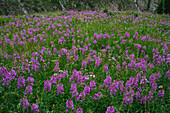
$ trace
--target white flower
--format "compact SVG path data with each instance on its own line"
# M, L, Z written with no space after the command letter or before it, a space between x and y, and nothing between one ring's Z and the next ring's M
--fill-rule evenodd
M63 72L63 70L59 70L59 72Z
M89 77L85 77L86 80L89 80Z
M163 85L160 85L159 88L163 88Z
M113 60L117 62L117 61L113 56L112 58Z
M88 76L92 77L94 75L91 74Z
M148 83L150 82L145 78L145 82Z
M58 73L54 73L54 76L58 75L56 74Z

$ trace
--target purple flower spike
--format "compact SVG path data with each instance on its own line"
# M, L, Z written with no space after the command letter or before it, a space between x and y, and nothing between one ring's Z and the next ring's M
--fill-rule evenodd
M55 69L54 67L54 72L56 72L59 67L59 62L56 62Z
M87 63L87 61L83 60L85 61L83 61L81 66L84 67L86 67Z
M79 109L78 107L76 113L83 113L83 109L79 107Z
M27 111L29 106L30 105L27 99L23 98L19 100L21 101L19 102L23 102L21 104L24 108L25 110L27 107Z
M95 94L94 100L99 100L102 96L103 94L101 92L97 92L99 93Z
M114 113L115 109L114 110L114 106L109 106L107 109L106 113Z
M108 67L106 63L103 70L103 72L107 73L108 71Z
M17 86L17 88L24 87L25 87L25 80L23 76L19 76Z
M104 87L108 87L109 83L110 85L112 80L110 76L107 76L105 80L104 79L103 87L106 86Z
M35 78L28 77L26 81L31 83L31 85L33 85L34 79Z
M94 90L94 87L96 87L96 84L94 80L93 79L90 83L90 90Z
M63 84L59 83L57 87L57 95L60 94L64 94L63 91L64 91L63 86Z
M29 94L27 93L32 94L32 86L30 85L29 84L26 88L25 93L27 94Z
M164 90L159 90L158 94L160 98L161 97L164 97Z
M84 89L84 91L85 95L89 95L90 93L90 87L86 85Z
M47 81L44 81L44 90L46 91L48 88L48 93L51 89L51 82L49 80L45 80Z
M33 104L31 107L31 110L36 112L40 112L38 108L38 105L37 104Z
M71 110L74 110L74 106L73 101L71 101L70 99L66 101L66 107L71 108L73 109Z
M155 75L153 74L151 74L150 79L151 82L154 82L155 80Z

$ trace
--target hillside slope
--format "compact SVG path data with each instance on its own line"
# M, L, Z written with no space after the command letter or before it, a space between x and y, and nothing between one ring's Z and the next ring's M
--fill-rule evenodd
M113 10L125 10L142 11L146 11L153 12L158 6L160 0L0 0L0 15L4 14L9 15L26 14L31 13L48 11L63 10L65 9L70 10L100 10L106 8ZM168 3L165 3L166 7L168 7ZM169 0L165 0L165 2L167 1Z

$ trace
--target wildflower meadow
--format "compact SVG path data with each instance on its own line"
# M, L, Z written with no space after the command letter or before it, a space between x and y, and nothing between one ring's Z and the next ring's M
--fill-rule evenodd
M98 11L62 11L39 14L32 15L6 16L0 16L0 103L0 112L5 113L34 113L38 112L43 113L62 113L66 112L73 113L168 113L170 110L170 56L169 52L170 46L170 16L166 15L161 15L145 12L121 11L115 11L109 10L108 12Z

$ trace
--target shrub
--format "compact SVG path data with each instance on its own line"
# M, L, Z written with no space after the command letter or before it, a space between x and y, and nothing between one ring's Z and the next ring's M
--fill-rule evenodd
M0 9L0 15L3 15L3 11L4 10Z
M35 12L38 12L38 7L35 6L33 9Z
M58 0L51 0L52 3L58 3Z
M156 12L159 14L163 14L165 11L165 0L161 0L159 3L158 8L157 6Z
M107 12L107 15L113 15L113 13L111 12Z
M39 3L39 0L33 0L34 3L37 4Z
M45 11L46 10L42 7L41 6L41 11Z
M165 11L166 15L168 12L170 15L170 0L165 0Z
M108 13L108 9L106 7L103 11L103 13Z
M119 11L121 11L121 3L119 3L118 8Z
M135 18L138 17L138 13L134 13L134 16Z

